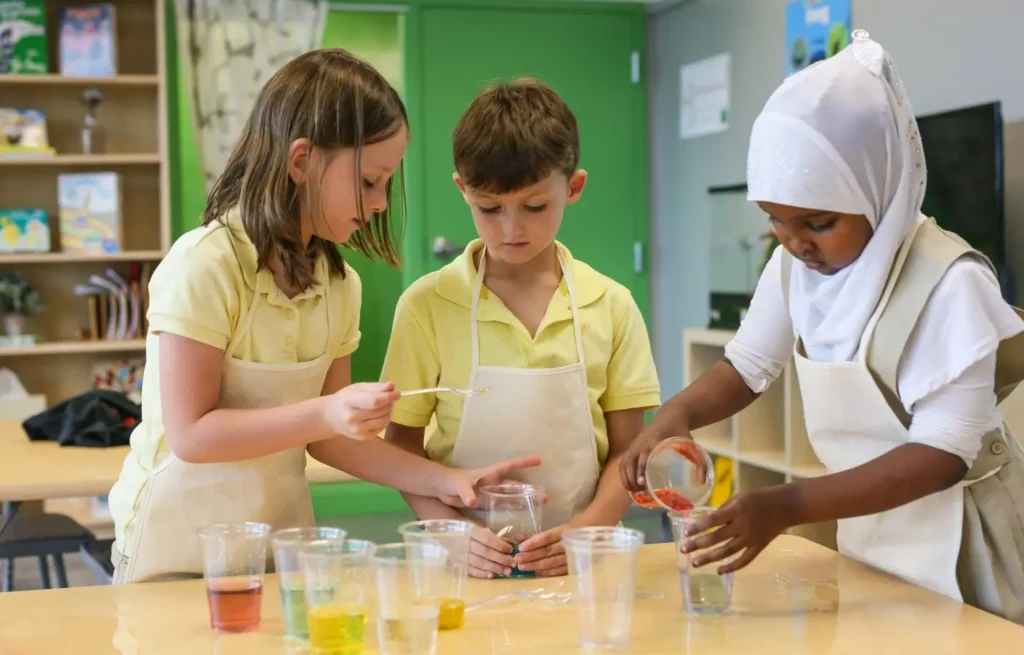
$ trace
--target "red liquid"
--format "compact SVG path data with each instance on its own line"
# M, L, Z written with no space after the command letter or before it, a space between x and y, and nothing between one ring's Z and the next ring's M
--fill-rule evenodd
M208 595L211 628L223 632L246 632L258 630L261 620L262 584L259 580L245 579L227 579L209 582Z
M655 495L658 500L654 499L649 492L645 491L637 492L632 494L634 501L639 505L646 508L655 509L664 506L673 511L682 513L687 512L693 508L693 503L679 493L666 488L656 490Z

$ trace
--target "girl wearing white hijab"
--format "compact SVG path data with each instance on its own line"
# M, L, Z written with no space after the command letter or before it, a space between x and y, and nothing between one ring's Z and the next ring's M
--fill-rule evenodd
M698 558L697 566L721 561L720 573L744 568L774 537L794 525L839 519L839 551L898 576L1024 624L1024 457L1016 441L1005 434L996 391L1010 348L1022 345L1024 322L1004 300L988 260L920 214L926 179L925 161L913 112L892 62L880 46L860 30L846 50L789 78L771 97L753 127L748 160L748 197L764 210L780 243L762 274L746 318L722 361L665 404L621 462L622 481L630 490L640 490L648 452L661 440L725 419L746 407L777 378L791 357L795 358L810 442L830 475L734 496L710 517L694 525L684 551L718 547Z

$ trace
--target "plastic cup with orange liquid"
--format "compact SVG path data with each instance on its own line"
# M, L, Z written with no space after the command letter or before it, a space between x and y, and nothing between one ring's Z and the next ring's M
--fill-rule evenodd
M207 526L198 530L198 535L203 546L205 579L207 586L211 628L219 632L248 632L258 630L261 624L263 587L270 526L262 523L232 523Z
M711 496L715 479L714 465L709 454L698 444L690 438L676 437L661 442L650 453L645 468L646 490L632 493L633 501L645 508L663 508L673 513L682 514L697 506L705 504Z
M406 543L436 543L447 551L448 557L445 569L444 590L439 613L439 630L459 629L463 622L465 603L465 591L468 574L468 560L472 534L476 526L469 521L440 519L410 522L399 526L399 532Z

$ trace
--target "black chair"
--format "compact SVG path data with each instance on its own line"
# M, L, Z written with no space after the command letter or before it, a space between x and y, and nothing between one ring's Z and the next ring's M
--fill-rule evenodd
M93 548L94 536L89 530L69 517L61 514L29 514L17 512L13 507L5 514L3 526L0 530L0 559L3 563L2 592L14 591L15 561L20 558L33 557L38 559L41 588L51 589L49 558L53 559L53 568L58 588L66 588L68 584L63 555Z
M113 584L114 567L111 560L113 539L95 540L81 548L81 554L84 562L94 576L104 584Z

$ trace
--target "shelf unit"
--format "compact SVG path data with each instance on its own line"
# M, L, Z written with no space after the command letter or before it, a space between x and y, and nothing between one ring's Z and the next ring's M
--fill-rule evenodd
M43 394L50 406L90 388L92 367L97 361L142 356L146 341L80 341L78 331L88 325L88 301L73 294L73 286L111 268L127 279L132 264L159 261L171 244L169 168L167 137L167 78L165 56L164 4L159 0L110 0L115 6L117 75L113 77L66 77L59 74L59 20L64 8L89 4L91 0L52 0L47 3L47 28L51 74L42 75L0 75L0 96L4 107L40 109L46 113L49 143L57 152L51 156L0 156L0 198L4 207L46 209L50 217L51 253L0 253L0 270L19 269L43 295L46 311L29 318L28 332L39 336L39 345L0 348L0 367L12 368L31 394ZM61 172L111 171L120 174L122 253L105 255L64 254L60 250L57 178ZM104 94L96 116L106 132L104 153L88 155L81 153L80 131L86 111L80 97L85 88L97 88Z
M727 458L733 462L733 493L751 491L800 479L825 475L827 471L814 454L806 432L799 387L794 366L790 363L776 382L752 404L740 413L722 422L694 431L693 436L714 457ZM684 377L686 384L690 384L717 362L724 358L724 348L735 332L723 330L691 329L683 333ZM791 532L831 548L836 549L836 522L795 527Z

